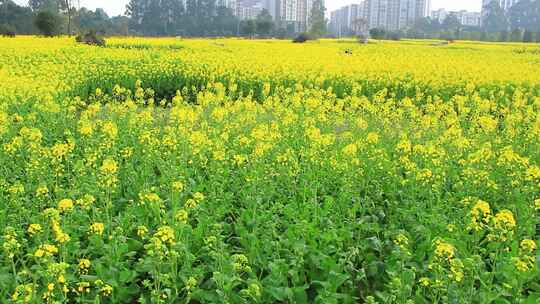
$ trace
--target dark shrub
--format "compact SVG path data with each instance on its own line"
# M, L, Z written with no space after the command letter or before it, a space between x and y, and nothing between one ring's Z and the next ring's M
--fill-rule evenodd
M394 40L397 41L401 40L402 36L403 36L402 32L398 31L392 31L387 34L387 38L390 40Z
M75 38L76 42L85 44L103 47L107 44L106 43L105 39L97 34L95 30L91 30L85 33L81 34L80 34Z
M530 43L534 42L534 33L532 31L526 30L524 33L523 38L523 42L526 43Z
M374 39L380 40L385 39L386 35L386 30L381 28L371 28L369 32L370 36Z
M8 24L1 24L0 27L0 36L13 38L14 37L16 36L16 29L12 26Z
M303 32L305 33L300 33L293 41L293 43L304 43L310 40L313 40L313 38L309 33Z
M35 20L35 25L42 34L47 37L52 37L58 35L60 32L61 24L61 20L58 14L53 13L48 11L41 11L36 15Z

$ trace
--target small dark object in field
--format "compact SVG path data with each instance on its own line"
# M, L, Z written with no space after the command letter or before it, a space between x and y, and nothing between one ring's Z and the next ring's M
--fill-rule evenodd
M431 44L433 46L444 46L449 45L449 41L441 41L443 42L439 42Z
M353 51L350 49L346 49L345 52L346 55L353 55Z
M79 34L76 38L76 42L81 43L83 43L89 45L93 45L103 47L107 44L106 43L105 39L99 36L94 30L91 30L83 34Z
M308 33L307 33L303 32L305 33L300 33L293 41L293 43L304 43L310 40L313 40L313 37Z

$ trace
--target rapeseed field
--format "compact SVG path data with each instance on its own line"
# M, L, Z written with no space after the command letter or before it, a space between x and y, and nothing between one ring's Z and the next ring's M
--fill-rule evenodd
M0 303L536 303L540 300L539 240L540 213L540 56L535 45L458 42L446 46L428 41L379 42L361 46L353 41L324 40L297 45L286 41L218 39L199 40L124 38L109 39L107 48L76 45L70 38L0 37Z

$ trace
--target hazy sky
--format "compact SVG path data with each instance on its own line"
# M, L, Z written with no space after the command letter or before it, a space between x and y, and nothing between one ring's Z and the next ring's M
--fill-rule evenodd
M93 9L99 7L104 8L110 16L122 14L125 12L125 6L128 1L126 0L80 0L81 5ZM433 9L444 8L448 10L458 10L465 9L471 11L480 11L481 5L481 0L432 0ZM334 10L344 5L361 2L359 0L326 0L326 5L329 11ZM23 0L16 0L15 2L21 4L25 4L29 1Z

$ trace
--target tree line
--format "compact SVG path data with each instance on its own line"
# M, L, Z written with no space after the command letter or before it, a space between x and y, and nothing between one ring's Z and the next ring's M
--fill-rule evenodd
M414 25L407 34L412 37L421 38L439 38L451 40L458 39L491 41L540 42L540 0L521 0L506 11L500 6L499 1L491 1L484 9L481 26L470 26L462 25L456 13L450 13L441 23L438 19L426 18L418 19Z
M86 8L76 8L73 0L30 0L27 6L21 6L10 0L0 0L0 26L7 27L20 34L36 34L40 32L40 22L51 27L45 35L64 33L73 34L90 30L109 35L179 36L207 36L288 37L294 35L297 31L295 24L287 23L275 23L268 10L262 10L254 19L246 20L240 20L231 9L220 5L217 0L132 0L127 4L125 16L109 17L103 9L90 10ZM325 34L326 29L325 10L322 0L316 0L310 13L310 32L315 36L319 37Z
M99 8L93 11L83 7L79 9L75 7L73 0L30 0L27 6L21 6L10 0L0 0L0 30L8 30L18 34L44 34L48 36L60 34L72 34L92 30L98 31L112 35L128 35L129 18L124 16L109 17L104 10ZM44 26L45 32L39 29Z

